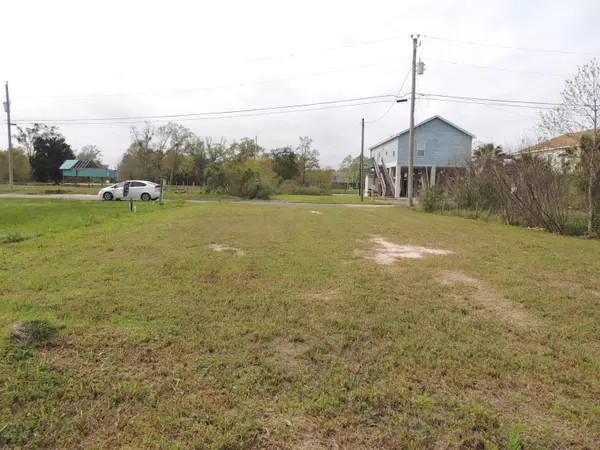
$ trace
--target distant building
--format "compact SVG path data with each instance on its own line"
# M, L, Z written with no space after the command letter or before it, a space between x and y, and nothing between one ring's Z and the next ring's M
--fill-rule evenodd
M64 181L69 181L77 183L84 180L96 181L117 180L117 171L100 165L93 161L85 160L66 160L59 168L62 172Z
M578 153L582 136L594 134L592 131L582 131L575 133L562 135L554 138L520 150L519 154L527 154L532 155L546 159L555 169L564 169L568 159L566 151L573 148Z
M436 179L444 168L453 167L466 167L471 159L473 134L459 127L443 117L436 115L425 120L415 126L414 165L414 192L417 193L426 180L432 185L436 185ZM407 129L380 142L369 149L370 157L365 164L365 186L366 192L397 197L407 196L408 184L408 166L409 130Z

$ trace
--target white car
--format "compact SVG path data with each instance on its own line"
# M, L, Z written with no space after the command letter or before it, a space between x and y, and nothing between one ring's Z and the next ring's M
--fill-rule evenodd
M127 180L107 187L100 190L98 194L99 199L108 201L111 200L137 200L148 201L158 199L160 196L160 192L161 188L160 184L142 180Z

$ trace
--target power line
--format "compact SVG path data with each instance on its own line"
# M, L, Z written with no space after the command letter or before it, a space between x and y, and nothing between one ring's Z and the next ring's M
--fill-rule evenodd
M461 100L439 99L436 98L422 97L419 99L428 101L430 100L437 101L454 103L463 104L473 104L477 105L484 106L504 112L509 114L518 116L523 117L536 119L536 116L527 115L515 112L516 111L510 111L497 107L498 103L493 104L480 102ZM550 109L548 108L543 108L533 107L529 109ZM512 107L518 107L514 105L506 105Z
M34 120L26 119L13 121L20 123L50 123L66 125L71 124L85 125L104 124L137 123L148 121L165 121L169 119L183 117L180 121L241 117L245 117L319 110L379 103L388 102L387 98L392 97L396 98L392 93L387 95L374 96L340 100L272 107L237 110L171 115L109 118L81 119Z
M510 72L531 74L542 75L556 76L563 77L568 77L568 74L563 74L544 72L530 71L514 69L502 68L469 64L462 63L450 61L440 60L430 58L426 58L430 61L433 61L447 64L463 66L489 70L498 71Z
M338 105L326 106L311 108L277 111L272 111L244 114L217 116L199 117L179 119L176 122L184 122L202 120L227 119L234 118L253 117L257 116L286 114L290 113L307 112L337 108L341 108L372 104L387 103L387 100L376 100L372 101ZM158 119L154 120L136 120L128 121L106 122L79 122L57 123L62 126L77 125L106 125L127 124L150 123L161 123L168 122L168 119ZM50 122L46 121L45 124L54 124L58 122ZM27 122L19 121L22 123L35 123L33 122Z
M213 86L197 88L180 89L176 90L160 91L133 93L105 93L72 95L62 96L58 95L44 96L39 96L35 98L52 98L69 99L88 98L101 97L124 96L136 96L157 95L207 91L216 90L249 86L254 85L293 80L330 74L363 69L376 66L392 64L397 62L406 61L403 59L392 60L379 62L339 69L289 77L274 79L224 85Z
M418 93L418 95L425 96L432 96L446 98L454 99L471 100L480 101L495 102L499 102L511 104L524 104L533 105L556 106L561 106L557 103L542 102L534 101L516 100L508 99L486 98L448 95L431 93Z
M515 108L520 108L540 110L548 110L553 108L545 106L537 106L521 104L509 103L494 103L471 100L450 99L444 98L433 98L428 96L420 98L433 101L467 104L474 104L488 106L499 106Z
M304 51L282 55L277 55L247 60L243 62L253 62L292 57L296 57L298 54L302 54L320 52L325 52L342 49L374 44L396 40L407 38L407 34L402 36L394 36L375 40L337 46L319 49Z
M396 99L399 97L408 77L412 70L412 68L411 67L406 74L401 86L400 87L396 95L396 97L391 103L389 107L382 116L375 120L374 121L366 122L368 124L372 124L377 122L382 119L389 113L396 102Z
M600 56L600 53L579 52L558 50L548 49L530 48L510 46L494 44L483 43L453 39L440 37L430 36L423 36L424 38L428 38L434 40L473 45L499 48L533 52L551 53L558 54L576 55L595 56Z

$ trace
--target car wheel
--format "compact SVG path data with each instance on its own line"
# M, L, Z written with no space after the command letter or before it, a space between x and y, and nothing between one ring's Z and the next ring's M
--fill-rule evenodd
M151 198L150 194L147 193L143 193L141 196L141 200L144 201L150 201L151 199Z
M105 192L103 195L103 199L107 201L109 201L113 199L113 197L112 193L108 192Z

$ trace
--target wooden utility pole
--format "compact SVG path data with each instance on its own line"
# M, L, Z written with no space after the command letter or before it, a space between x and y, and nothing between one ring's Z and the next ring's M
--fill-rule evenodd
M360 193L361 201L364 201L364 182L365 178L364 169L364 138L365 122L363 118L361 122L361 145L360 168Z
M597 135L598 129L597 125L598 119L598 105L596 97L594 100L594 115L592 145L592 149L590 153L589 169L588 190L588 236L593 235L593 220L594 216L593 189L595 181L594 155L597 150Z
M411 94L410 117L409 146L409 153L408 157L409 161L408 170L408 200L409 206L413 206L413 183L414 161L414 128L415 122L414 118L415 114L415 102L416 80L416 58L418 41L419 35L411 35L413 42L412 67L412 81Z
M11 128L10 103L8 82L5 82L5 93L6 99L4 105L5 111L7 115L8 144L8 158L9 180L9 190L11 193L14 192L13 179L12 143Z

